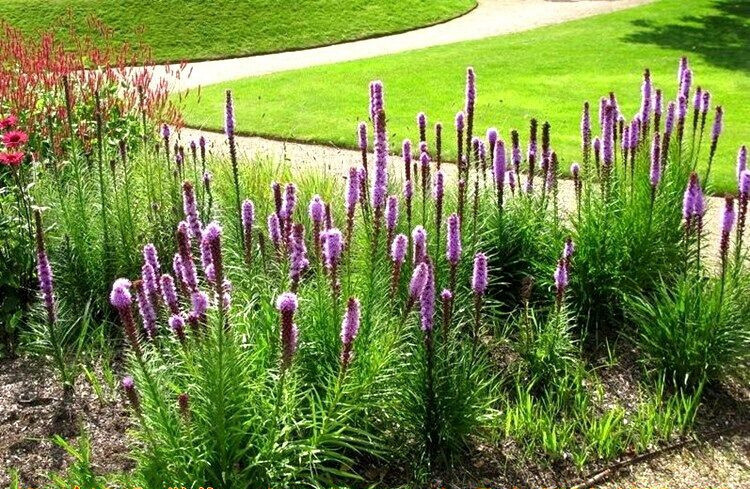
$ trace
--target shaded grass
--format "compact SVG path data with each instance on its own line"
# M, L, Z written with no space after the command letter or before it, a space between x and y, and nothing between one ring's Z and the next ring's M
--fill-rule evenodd
M401 31L445 20L466 12L477 3L473 0L344 0L297 0L290 2L255 0L232 1L226 0L60 0L47 1L31 0L4 0L0 6L0 18L30 34L53 26L70 25L77 33L89 34L95 31L86 21L92 14L113 29L111 42L116 43L127 42L135 45L141 42L152 47L155 58L160 61L171 60L219 58L281 51L329 44Z
M552 122L552 145L562 157L561 168L567 168L572 159L580 159L578 123L583 100L595 101L613 89L617 94L625 116L629 118L639 109L641 73L646 66L652 70L656 86L663 89L667 100L675 98L677 61L680 55L689 55L694 74L694 83L712 91L714 102L725 106L725 133L720 142L712 179L717 191L734 189L734 162L737 148L750 137L750 4L718 0L662 0L649 5L521 33L333 65L323 66L218 84L204 88L199 95L194 94L186 100L186 117L189 125L221 130L224 90L231 87L235 93L238 129L253 134L354 147L357 120L367 118L368 81L381 78L386 86L386 104L392 149L399 148L402 138L418 139L415 114L425 110L431 123L441 121L450 128L456 112L461 109L466 65L477 70L478 94L475 133L483 133L489 125L496 125L507 140L512 128L525 129L531 116ZM443 138L448 157L456 156L452 129Z

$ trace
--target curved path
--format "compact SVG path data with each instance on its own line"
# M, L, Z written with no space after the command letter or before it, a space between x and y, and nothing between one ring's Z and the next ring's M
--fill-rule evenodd
M312 66L366 58L469 40L473 40L532 29L647 3L653 0L478 0L478 6L465 15L443 23L398 34L303 50L230 59L187 63L183 76L178 79L172 74L181 66L175 64L157 68L155 79L168 79L172 90L179 91L210 84Z

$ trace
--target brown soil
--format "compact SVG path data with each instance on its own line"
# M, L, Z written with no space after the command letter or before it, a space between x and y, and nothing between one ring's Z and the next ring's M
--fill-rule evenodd
M101 474L132 469L133 465L128 456L126 431L130 421L124 408L120 403L119 393L104 389L111 401L102 404L87 382L80 378L72 401L64 401L62 388L49 370L40 365L37 358L24 357L14 360L0 360L0 487L8 487L10 480L9 470L15 469L19 471L21 487L39 487L48 482L47 474L64 469L70 462L70 456L51 440L56 434L73 443L83 428L91 439L94 467Z

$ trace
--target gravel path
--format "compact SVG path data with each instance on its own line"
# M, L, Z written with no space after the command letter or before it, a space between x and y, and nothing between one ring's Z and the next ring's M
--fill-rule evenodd
M321 171L336 177L346 177L349 167L359 165L362 157L358 151L329 146L272 140L259 137L248 137L238 136L236 138L239 154L248 158L263 156L290 162L293 173L298 172ZM718 249L718 229L723 201L722 197L708 197L708 208L705 218L705 228L707 233L706 256L715 256ZM215 153L228 155L228 147L225 136L219 133L203 132L195 129L185 128L181 130L182 143L186 145L192 140L197 140L202 135L206 138ZM567 213L575 208L575 195L572 180L562 179L559 183L559 196L562 210ZM455 178L455 165L447 164L442 167L449 181ZM390 168L402 168L403 163L398 155L390 155ZM402 175L401 170L395 174Z
M462 41L473 40L517 32L626 8L646 3L653 0L478 0L478 6L467 14L447 22L394 35L296 51L221 60L187 63L184 73L179 79L172 75L180 65L157 68L155 79L168 79L173 90L181 90L248 77L319 65L372 57Z

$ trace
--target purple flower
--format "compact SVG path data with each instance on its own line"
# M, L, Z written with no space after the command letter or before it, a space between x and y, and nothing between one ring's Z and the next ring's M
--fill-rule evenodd
M558 306L562 305L562 300L564 296L565 291L569 283L568 265L565 259L559 259L558 264L553 276L555 281L556 291Z
M686 56L682 56L679 63L677 75L677 80L678 84L681 84L684 77L684 73L688 68L688 60Z
M447 223L447 243L446 256L447 260L451 265L456 266L460 260L462 252L460 229L460 218L455 212L449 216Z
M729 248L730 234L734 225L736 215L734 205L734 199L730 196L726 196L725 201L725 206L723 212L720 231L720 255L722 262L722 266L726 267L726 261Z
M465 124L465 115L463 111L460 111L456 114L455 119L455 127L458 132L463 132Z
M345 206L348 218L353 218L356 207L356 203L360 200L360 191L361 185L359 179L359 173L356 167L351 167L349 170L349 176L347 182Z
M130 292L130 288L132 284L130 280L123 278L114 281L110 295L110 302L117 310L130 308L132 303L132 296Z
M744 197L750 196L750 171L744 170L740 176L739 193L740 191L741 196L746 196Z
M577 163L573 163L572 165L571 163L570 171L575 180L578 180L580 177L580 165Z
M190 290L195 290L197 287L197 277L190 247L190 241L188 235L188 224L184 221L178 222L177 232L178 249L180 256L180 262L182 275L182 279Z
M667 114L665 124L665 130L664 128L665 137L669 138L673 132L674 123L676 107L674 102L669 102L667 109Z
M604 110L604 120L602 140L602 158L603 162L607 167L611 166L614 160L614 152L613 148L614 140L614 120L613 115L614 107L608 103Z
M661 117L663 108L662 97L662 92L660 89L656 89L658 90L655 90L654 99L654 114L659 117Z
M432 264L428 261L427 266L428 271L426 280L420 296L420 312L421 328L423 332L430 332L433 330L435 306L435 281L434 272Z
M149 243L144 246L143 251L143 256L145 263L148 263L154 270L157 275L161 272L157 251L154 245Z
M420 141L425 141L427 120L425 115L424 112L420 112L417 116L417 122L419 130L420 136Z
M721 106L716 107L715 117L712 129L712 145L716 144L720 135L722 131L723 125L723 110Z
M711 95L708 91L704 91L702 100L701 111L703 115L707 114L710 107Z
M149 339L153 339L156 334L157 329L156 325L157 319L156 314L146 294L142 280L137 280L132 284L136 294L136 300L145 331Z
M180 342L184 342L186 338L185 335L185 324L183 318L179 315L172 315L169 319L169 324L170 328L178 338Z
M235 119L233 102L231 90L227 90L226 93L225 118L225 133L228 138L233 138L235 133Z
M402 144L402 156L404 161L405 169L405 179L410 181L411 177L411 143L409 139L405 139Z
M700 86L697 88L693 98L693 107L694 111L699 112L700 110L701 105L702 101L702 90Z
M343 347L341 359L344 369L348 366L351 360L352 345L358 333L360 325L360 304L358 300L352 297L347 301L347 308L342 322L341 339Z
M407 180L404 184L404 189L403 191L404 197L407 201L407 206L413 196L413 184L411 180Z
M506 156L504 143L502 139L498 139L495 148L493 159L493 171L496 183L498 189L501 189L504 185L504 181L506 169Z
M433 188L433 195L436 200L442 202L444 194L444 175L441 169L435 174L435 182Z
M202 226L198 214L195 192L193 186L189 181L185 181L182 186L183 202L183 208L189 227L189 235L194 238L201 236L201 228Z
M563 250L562 257L565 261L568 266L575 251L575 245L571 237L567 237Z
M309 217L313 223L322 224L325 216L325 205L322 200L320 196L316 194L312 198L309 205L308 209Z
M396 196L389 196L386 203L385 217L386 221L386 228L389 234L394 232L398 219L399 211L398 204L398 200Z
M681 122L685 120L687 109L687 99L682 95L678 98L677 111L677 119Z
M691 89L692 79L692 71L689 69L684 69L681 82L681 96L687 99L689 95Z
M703 216L705 209L705 205L703 195L697 174L694 171L691 175L687 188L684 194L683 203L683 216L689 226L693 218L697 217L699 218Z
M476 79L474 69L471 67L467 68L466 83L466 104L465 111L469 117L472 117L474 110L475 103L476 97Z
M296 207L297 201L296 192L297 194L296 186L292 183L290 183L285 186L284 198L281 210L279 217L282 219L291 220L293 216L294 211Z
M325 260L325 266L330 270L331 270L338 265L342 251L342 234L338 229L334 228L326 231L323 249Z
M135 388L135 384L134 379L130 376L125 376L122 380L122 387L131 405L135 411L140 411L140 403L139 398L137 392Z
M739 149L737 159L737 174L738 186L741 181L741 176L743 172L747 169L747 147L743 144Z
M294 315L298 307L297 297L294 293L286 292L277 297L276 306L281 316L281 333L282 355L282 368L285 369L289 367L297 347L298 333L297 327L294 323Z
M280 222L277 213L273 213L268 216L267 222L268 232L271 241L278 250L281 242L281 237Z
M252 230L255 218L255 208L254 203L250 200L245 200L242 204L242 218L243 230L246 236L252 236Z
M631 127L629 126L625 126L623 130L622 137L622 141L621 143L622 149L626 151L626 150L630 149L630 133Z
M358 146L361 151L366 151L368 146L367 139L367 127L364 122L360 122L358 126L358 132L357 130L358 138Z
M587 149L591 143L591 122L589 104L588 102L585 102L583 108L580 126L581 130L582 146Z
M420 225L413 230L412 235L413 244L414 250L414 254L413 259L415 264L421 263L426 260L427 256L426 236L426 232L424 228Z
M168 125L167 124L163 124L162 127L162 136L165 141L168 141L170 137L170 129Z
M413 303L422 293L429 277L429 270L428 265L424 262L420 262L414 269L410 282L409 289L410 299Z
M486 136L488 140L488 143L491 149L494 149L498 136L498 132L496 128L489 128L487 131Z
M149 296L150 300L155 302L159 295L159 284L157 278L156 273L153 268L149 263L145 263L142 267L142 272L141 277L144 283L146 291Z
M472 289L475 295L479 296L483 296L486 291L488 283L488 269L487 258L485 254L480 252L475 255L474 260L474 264L472 280Z
M210 250L211 262L215 283L218 290L223 286L223 268L221 246L221 241L222 229L217 222L211 222L205 227L202 238L202 246L206 247ZM217 290L217 295L222 295L223 291Z
M650 73L648 69L644 71L643 81L641 89L642 97L640 112L641 119L644 121L648 121L650 117L651 110L652 88Z
M395 264L402 265L405 259L407 250L408 243L408 239L406 235L402 234L397 234L394 239L391 246L391 258Z
M304 228L302 224L298 223L294 225L290 247L290 276L292 283L296 284L300 280L301 276L309 267L309 261L307 258L307 250L304 237Z
M191 305L192 309L191 313L196 317L200 318L204 317L207 312L209 303L208 296L204 292L200 291L196 291L191 294Z
M370 83L370 107L371 117L374 123L377 118L377 114L383 110L384 110L383 83L377 80Z
M160 279L162 295L165 303L172 314L177 314L179 311L177 293L173 277L168 274L163 274Z
M653 139L651 149L650 183L653 188L657 187L661 178L661 153L660 138L658 133L655 133Z

